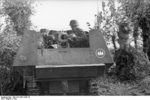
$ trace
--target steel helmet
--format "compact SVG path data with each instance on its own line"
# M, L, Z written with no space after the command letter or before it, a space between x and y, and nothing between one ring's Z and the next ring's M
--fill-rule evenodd
M71 20L70 22L70 26L75 25L79 26L78 25L78 21L76 20Z

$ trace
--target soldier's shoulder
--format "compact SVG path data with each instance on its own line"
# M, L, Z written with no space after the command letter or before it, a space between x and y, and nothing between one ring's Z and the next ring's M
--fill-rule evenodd
M82 30L84 29L78 28L76 29L79 31L85 32Z

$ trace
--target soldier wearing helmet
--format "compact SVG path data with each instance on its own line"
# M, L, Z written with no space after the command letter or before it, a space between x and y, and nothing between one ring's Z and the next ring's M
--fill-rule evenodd
M79 28L79 24L77 20L71 20L70 22L70 26L72 30L72 34L73 33L79 38L85 38L85 36L86 36L84 31L83 30Z

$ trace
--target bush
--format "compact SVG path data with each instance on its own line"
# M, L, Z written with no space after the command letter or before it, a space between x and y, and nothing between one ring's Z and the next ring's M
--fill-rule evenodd
M136 78L138 79L136 80L141 80L150 75L150 63L147 56L146 57L145 53L140 51L135 50L133 51L132 52L132 53L134 57L134 68L133 66L134 70L135 74L134 72Z
M133 48L128 51L120 49L116 51L115 56L114 54L114 58L116 65L111 68L110 72L114 75L121 81L135 81L140 80L147 76L149 76L150 72L150 64L148 59L142 51L135 50L134 48Z
M20 75L15 75L14 77L14 71L11 69L13 69L12 65L19 46L21 42L22 36L17 36L15 30L14 32L13 28L11 24L8 24L0 34L0 82L1 90L1 94L10 95L12 95L14 92L14 88L19 84L21 83L17 83L20 81L13 80L19 76ZM19 90L19 85L18 88Z
M137 84L135 83L122 83L118 81L120 80L115 79L112 77L100 77L96 79L94 79L90 82L97 85L97 95L109 95L114 96L118 95L116 96L121 95L134 95L139 94L139 90L131 91L132 89L133 88L137 86Z
M97 90L95 94L93 95L103 95L108 96L106 95L114 96L129 95L127 96L131 95L131 96L135 95L139 96L140 95L150 95L150 77L147 77L140 81L136 82L121 82L114 77L101 77L91 80L91 84L94 84L95 85L94 89L96 88Z
M11 25L7 25L3 31L0 35L0 65L3 66L7 67L11 67L13 62L14 57L18 49L21 42L22 36L17 36L15 31L14 31L12 26Z
M13 71L3 67L0 68L0 74L1 72L0 76L0 80L1 78L0 83L1 85L0 86L1 90L0 91L1 95L21 95L25 94L25 89L23 87L23 78L17 71L13 70Z
M132 53L125 51L127 50L120 49L118 51L117 49L114 59L116 64L115 69L115 75L122 81L127 80L131 80L135 79L133 67L134 67L134 58L132 54Z

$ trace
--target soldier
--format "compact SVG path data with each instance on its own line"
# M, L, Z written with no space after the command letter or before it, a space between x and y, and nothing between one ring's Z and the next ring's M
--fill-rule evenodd
M79 28L79 25L77 20L71 20L70 22L70 26L72 30L68 31L69 36L70 34L71 40L70 38L69 42L71 45L69 46L74 47L87 47L88 45L88 39L86 34L83 30Z
M47 48L51 49L49 48L55 48L52 46L54 43L55 37L54 36L49 34L51 32L47 29L41 29L40 32L41 33L40 36L39 41L39 45L44 46L42 47L49 49Z
M80 38L86 38L85 32L81 29L79 27L78 21L76 20L71 20L70 22L70 26L72 30L71 29L71 33L73 33L77 36L75 37L79 39Z

